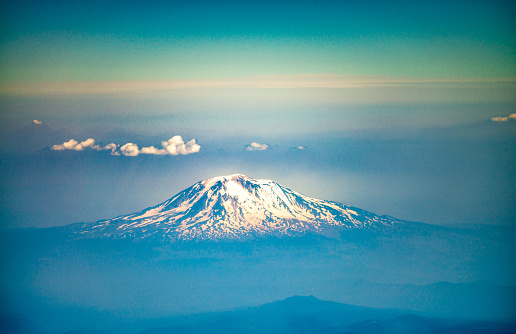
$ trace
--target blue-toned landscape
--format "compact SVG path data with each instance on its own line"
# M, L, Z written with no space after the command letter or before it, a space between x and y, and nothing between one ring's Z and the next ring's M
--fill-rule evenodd
M516 6L510 1L453 1L443 2L369 1L362 2L310 1L195 1L187 3L175 1L21 1L1 3L0 14L0 333L68 334L121 333L516 333L516 26Z

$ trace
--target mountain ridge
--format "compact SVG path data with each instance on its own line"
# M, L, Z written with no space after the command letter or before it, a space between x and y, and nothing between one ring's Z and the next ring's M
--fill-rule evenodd
M288 333L369 334L416 333L429 333L433 334L452 333L477 334L482 333L512 333L516 327L514 322L493 321L453 318L430 317L414 312L397 309L383 309L366 307L319 299L313 296L304 296L296 295L282 300L278 300L258 306L217 313L206 316L193 316L190 321L146 330L139 334L190 333Z

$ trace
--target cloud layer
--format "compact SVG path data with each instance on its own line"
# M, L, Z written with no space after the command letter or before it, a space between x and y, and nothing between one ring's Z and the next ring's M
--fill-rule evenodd
M120 146L112 142L104 147L95 144L95 140L91 138L79 143L77 140L72 139L60 145L53 145L50 149L59 151L64 150L70 150L81 151L87 148L99 151L104 150L110 150L112 155L121 155L134 157L140 154L169 155L185 155L199 152L201 147L198 143L197 145L195 138L185 143L181 136L177 135L161 143L162 148L156 148L155 146L143 147L139 149L138 145L134 143L127 143L121 146L119 151L116 149Z
M246 145L246 150L249 151L260 151L267 150L269 147L270 146L266 144L262 144L255 142L249 143L251 144Z
M507 116L499 116L491 118L490 120L496 122L506 122L510 120L516 120L516 113L512 113Z

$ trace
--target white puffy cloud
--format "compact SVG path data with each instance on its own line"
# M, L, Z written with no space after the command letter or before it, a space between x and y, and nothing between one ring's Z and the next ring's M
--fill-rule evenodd
M99 151L104 150L111 151L110 155L121 155L134 157L140 154L167 155L185 155L199 152L201 147L198 143L197 145L195 138L185 143L181 136L177 135L166 141L162 141L162 148L156 148L155 146L143 147L140 150L137 144L131 143L126 143L125 145L121 146L119 151L116 149L120 146L112 142L104 147L95 144L95 140L92 137L80 143L73 139L60 145L55 145L50 148L53 150L72 150L81 151L87 148Z
M149 146L151 147L142 147L142 150L141 148L140 153L145 154L164 155L166 155L169 153L164 149L159 149L154 146Z
M129 143L127 143L120 148L121 153L125 156L136 156L139 154L139 150L137 144Z
M512 113L507 116L497 116L490 119L491 121L498 122L506 122L510 120L516 120L516 113Z
M80 143L76 140L72 139L60 145L55 145L50 148L53 150L73 150L80 151L94 143L94 140L90 138Z
M95 140L92 138L90 138L78 144L74 149L74 150L81 151L85 149L83 148L88 148L97 149L100 147L97 145L95 145Z
M184 142L181 136L177 135L173 137L166 141L162 141L162 148L157 148L154 146L147 147L143 147L139 152L143 154L166 155L185 155L199 152L201 145L197 144L195 138L185 143Z
M201 146L197 144L195 139L191 140L184 144L182 137L177 135L171 138L167 141L163 141L162 144L163 148L171 155L176 155L178 154L185 155L199 152Z
M36 119L35 118L32 122L33 124L38 125L43 124L43 121L40 121Z
M289 150L307 150L308 148L307 146L299 145L301 146L293 147L289 147Z
M50 148L53 150L73 150L78 144L78 142L76 140L72 139L60 145L54 145Z
M70 150L81 151L85 149L86 148L90 148L98 150L102 149L97 145L95 145L95 140L92 138L90 138L80 143L79 142L73 139L70 140L60 145L54 145L50 148L53 150Z
M266 144L262 144L255 142L249 143L251 144L246 145L246 150L249 151L260 151L267 150L269 147L270 146Z
M118 146L119 145L113 144L115 143L110 143L102 148L102 150L111 150L111 155L120 155L120 152L117 152L116 150Z

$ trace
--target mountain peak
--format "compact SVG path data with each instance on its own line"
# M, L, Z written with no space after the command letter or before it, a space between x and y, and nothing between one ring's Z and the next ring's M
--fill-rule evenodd
M234 174L232 175L215 177L198 182L207 187L210 187L218 183L218 182L223 184L234 183L240 184L240 185L245 187L247 183L260 184L270 184L275 182L271 180L261 179L253 179L243 174Z
M243 174L232 174L234 175L220 176L211 178L201 182L204 182L209 183L221 181L224 182L230 181L249 180L253 180L247 176Z
M374 228L380 225L392 225L400 222L390 217L381 217L363 210L339 203L310 198L280 185L270 180L256 180L242 174L234 174L227 176L219 176L198 182L162 203L135 213L80 226L75 233L86 237L103 238L134 238L138 239L155 238L167 240L225 240L246 239L269 236L286 236L291 237L311 233L331 235L343 229L356 228Z
M243 185L247 182L254 182L263 181L261 180L255 180L245 175L241 174L232 174L234 175L222 176L214 177L203 181L197 182L203 185L205 187L211 187L217 184L218 183L223 184L238 183L242 185ZM262 180L265 181L271 182L272 181L266 180Z

